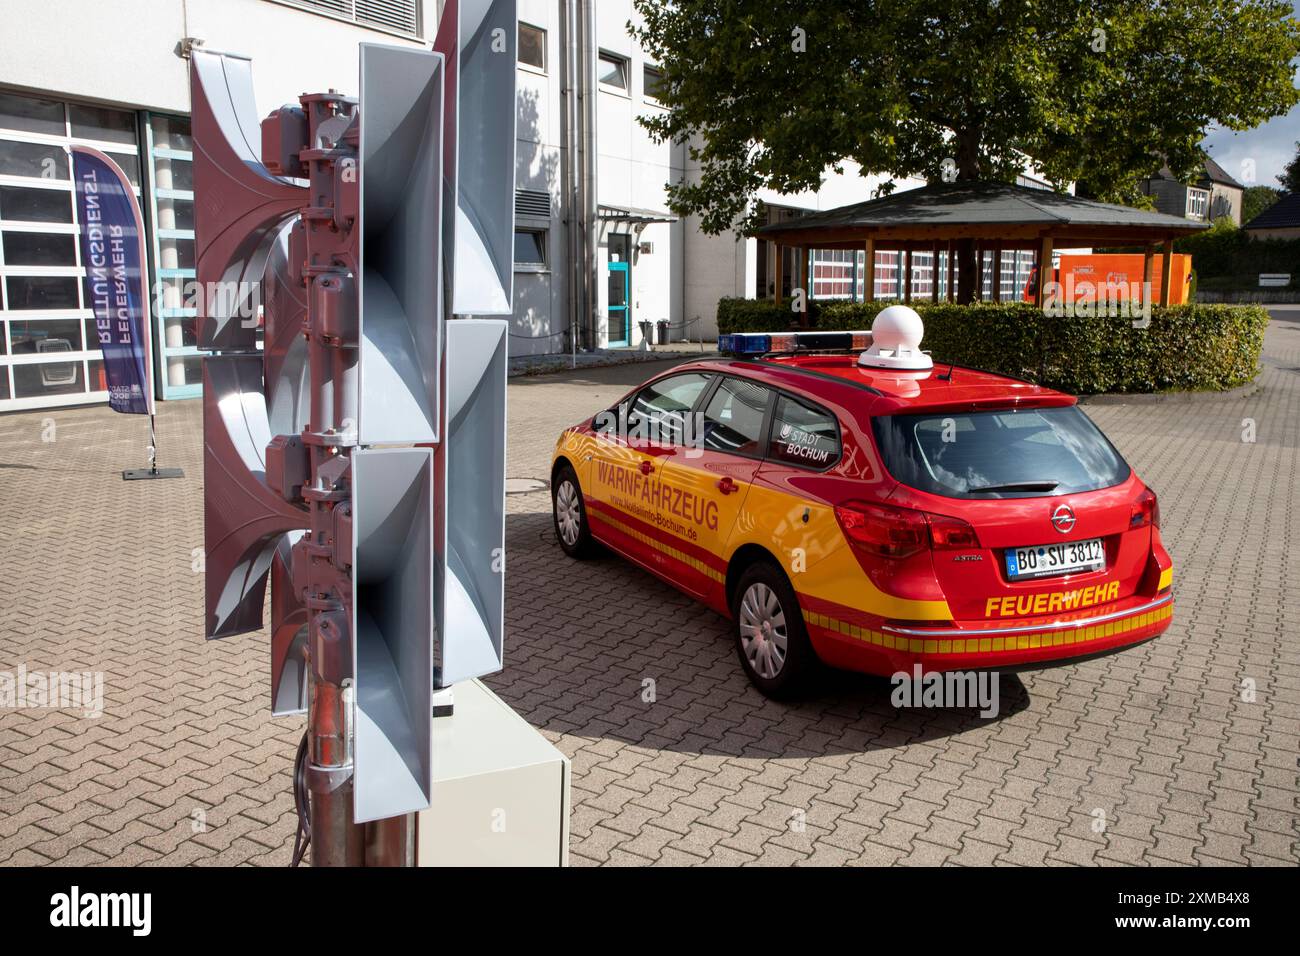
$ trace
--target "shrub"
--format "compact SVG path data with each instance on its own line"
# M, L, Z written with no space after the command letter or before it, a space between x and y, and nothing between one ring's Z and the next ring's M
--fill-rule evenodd
M1136 329L1128 316L1050 316L1026 302L969 304L913 303L926 323L925 346L939 364L950 363L989 370L1077 394L1179 390L1224 390L1244 384L1256 377L1268 312L1259 306L1201 305L1153 307L1150 326ZM793 314L769 301L725 299L719 303L719 333L739 331L773 332L791 329ZM831 301L814 303L815 330L869 329L876 314L890 302L861 303Z
M787 331L796 323L798 316L785 304L778 306L772 299L748 299L727 297L719 300L717 312L717 326L720 335L741 332L762 332ZM818 303L812 302L810 312L810 318L816 311Z

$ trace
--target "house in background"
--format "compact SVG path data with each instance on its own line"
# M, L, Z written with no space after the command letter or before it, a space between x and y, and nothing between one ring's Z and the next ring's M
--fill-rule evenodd
M1210 222L1225 216L1229 217L1235 225L1241 226L1242 202L1245 188L1211 158L1207 156L1202 168L1191 183L1182 183L1166 165L1154 176L1143 181L1140 187L1143 193L1154 198L1156 211L1199 221Z
M1284 195L1275 203L1248 222L1243 228L1252 239L1300 239L1300 193L1290 193Z

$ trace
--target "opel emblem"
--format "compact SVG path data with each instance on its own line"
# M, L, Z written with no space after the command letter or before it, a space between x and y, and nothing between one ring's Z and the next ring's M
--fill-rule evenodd
M1070 506L1063 504L1056 507L1051 516L1051 522L1058 531L1064 534L1072 530L1076 522L1075 514Z

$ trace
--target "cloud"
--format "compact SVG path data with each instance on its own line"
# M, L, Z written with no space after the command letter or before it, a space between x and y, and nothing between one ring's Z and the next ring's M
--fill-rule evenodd
M1203 142L1203 147L1225 171L1247 186L1254 185L1278 186L1276 178L1296 155L1297 142L1300 138L1300 106L1285 116L1278 117L1252 130L1239 132L1218 128L1212 129ZM1254 180L1249 182L1249 165L1252 160L1254 164Z

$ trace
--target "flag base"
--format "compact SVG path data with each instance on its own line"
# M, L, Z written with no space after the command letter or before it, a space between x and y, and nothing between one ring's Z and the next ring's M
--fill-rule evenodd
M149 479L184 478L184 471L179 468L145 468L126 470L122 471L122 478L127 481Z

